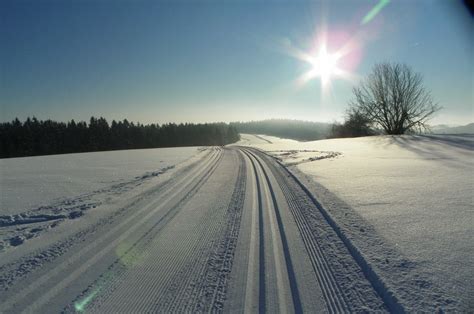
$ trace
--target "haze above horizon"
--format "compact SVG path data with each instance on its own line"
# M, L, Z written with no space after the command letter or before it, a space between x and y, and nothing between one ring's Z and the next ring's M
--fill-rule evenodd
M327 122L341 119L351 97L351 88L379 62L403 62L424 75L425 86L431 91L434 99L444 108L433 120L433 124L466 124L474 121L473 104L473 21L467 8L459 1L325 1L269 2L237 1L227 2L205 1L49 1L5 1L0 2L1 121L34 116L40 119L71 120L88 120L90 116L103 116L110 119L138 121L142 123L240 121L280 118Z

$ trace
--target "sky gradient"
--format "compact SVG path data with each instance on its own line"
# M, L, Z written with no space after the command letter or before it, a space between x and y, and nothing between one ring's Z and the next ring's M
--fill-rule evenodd
M432 91L433 99L445 108L433 119L433 123L462 124L474 122L473 41L473 19L460 1L390 1L368 22L364 17L380 1L329 1L323 2L291 1L115 1L108 0L88 1L43 1L1 0L0 5L0 100L2 121L33 116L40 119L69 120L88 120L91 115L115 119L126 119L143 123L241 121L271 118L285 118L329 122L342 119L354 85L367 74L376 62L404 62L424 76L425 86ZM340 65L351 73L351 79L334 78L324 90L318 77L303 84L298 80L308 69L309 64L293 56L295 51L311 52L319 36L326 33L329 51L335 51L351 41L351 50Z

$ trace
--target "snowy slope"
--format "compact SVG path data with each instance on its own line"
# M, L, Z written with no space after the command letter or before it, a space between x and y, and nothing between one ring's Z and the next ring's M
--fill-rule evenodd
M394 285L410 291L407 295L419 288L433 294L430 298L436 299L441 293L434 293L434 285L461 302L460 309L472 308L470 297L474 294L473 283L474 247L472 243L474 236L474 136L385 136L350 139L335 139L301 143L262 137L273 143L263 143L261 138L252 141L250 134L239 144L257 147L280 159L309 186L321 202L328 208L341 226L346 228L347 232L364 253ZM381 243L386 243L386 249L378 247L371 236L367 236L368 230L373 230ZM404 260L399 268L388 266L393 255L398 255L398 260ZM358 225L361 232L354 231Z
M5 159L0 159L0 215L17 213L43 205L48 205L52 202L59 199L75 197L81 194L92 192L137 176L171 167L197 153L197 147L188 147L184 148L170 148L131 150L71 154Z
M60 155L5 159L0 159L0 252L16 247L49 231L65 221L76 219L98 207L104 213L103 207L117 199L129 197L143 190L164 174L170 172L184 162L200 155L203 149L192 147L186 148L169 148L115 151Z

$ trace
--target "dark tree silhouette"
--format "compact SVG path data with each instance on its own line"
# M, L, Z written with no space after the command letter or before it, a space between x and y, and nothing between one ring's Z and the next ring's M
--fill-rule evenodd
M66 123L49 120L41 121L34 117L22 123L18 118L10 122L0 123L0 158L56 154L125 149L188 146L224 145L238 141L240 137L235 127L224 123L200 124L165 124L161 126L156 124L146 125L136 124L125 119L121 121L112 121L111 126L104 117L97 118L91 117L88 125L82 121L77 123L73 120Z
M347 137L356 137L374 135L375 133L371 128L369 119L359 111L353 108L352 108L347 111L345 121L343 124L335 123L332 126L330 137L334 138Z
M371 73L366 79L361 82L359 86L353 89L354 99L351 103L351 107L366 118L374 126L382 129L388 134L403 134L412 131L420 131L427 127L426 123L441 107L434 103L430 92L424 88L421 74L414 72L408 65L400 64L383 63L375 65Z

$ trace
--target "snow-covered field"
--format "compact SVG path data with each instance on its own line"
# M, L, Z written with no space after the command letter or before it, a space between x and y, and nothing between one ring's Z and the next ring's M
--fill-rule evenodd
M22 244L26 241L39 236L52 228L56 228L62 221L75 219L84 215L88 210L96 208L116 198L120 198L125 192L139 193L150 184L152 180L175 168L179 164L197 155L201 149L194 147L172 148L131 150L85 153L5 159L0 159L0 249L5 250Z
M419 276L420 286L435 285L462 302L461 309L473 308L472 298L474 288L474 136L382 136L351 139L334 139L309 142L299 142L266 136L243 135L240 144L259 148L276 157L289 166L311 189L318 198L331 212L341 226L346 226L354 241L371 260L378 264L382 271L394 282L413 281L413 276ZM391 250L369 245L372 240L353 231L357 225L372 227L382 243L387 243ZM405 257L410 266L393 273L394 268L380 266L380 262L393 253ZM351 209L342 215L341 207Z
M129 150L86 153L5 159L0 159L0 211L2 215L19 213L66 198L71 198L105 188L111 185L123 182L139 176L150 175L157 171L168 169L197 153L197 148L192 147L172 148Z
M78 154L1 160L0 265L0 311L5 313L32 312L207 312L233 311L242 312L411 312L468 311L473 308L473 253L474 136L387 136L302 142L265 136L243 135L240 142L229 147L185 148Z

